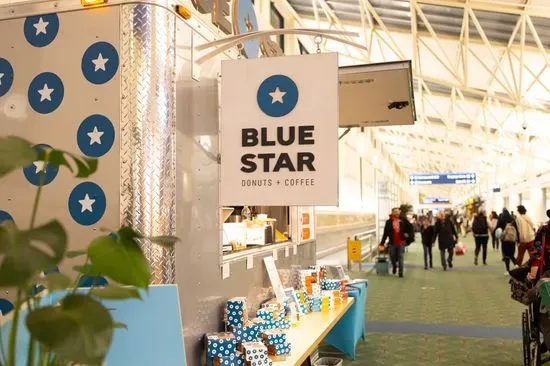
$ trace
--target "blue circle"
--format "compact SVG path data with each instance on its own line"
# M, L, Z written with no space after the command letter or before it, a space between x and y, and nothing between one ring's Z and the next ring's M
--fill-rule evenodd
M13 83L14 77L14 72L13 68L10 63L10 62L3 58L0 58L0 98L7 93L11 87Z
M0 210L0 224L7 221L14 221L13 217L7 212L6 211Z
M24 24L24 34L26 39L32 46L39 47L44 47L50 44L57 36L59 29L59 19L56 13L48 14L27 17Z
M286 115L294 109L298 101L298 89L294 81L285 75L274 75L265 79L260 86L257 93L257 101L260 108L266 115L273 117L281 117Z
M37 112L43 114L47 114L56 110L62 103L64 96L64 86L60 78L56 74L49 72L44 72L35 77L31 82L28 91L28 97L31 107Z
M33 185L38 186L42 183L43 186L50 184L56 177L58 173L59 169L57 166L51 165L47 165L45 173L41 169L40 162L36 161L31 164L23 168L23 172L27 180ZM41 152L45 148L51 148L51 146L44 144L40 144L33 147L37 154ZM43 176L41 183L40 181L40 177Z
M90 82L94 84L104 84L111 80L117 72L119 64L119 57L117 51L114 46L107 42L102 42L93 43L85 52L82 58L81 68L85 78Z
M237 34L243 34L258 31L259 29L254 6L251 0L237 0L237 22L239 33ZM260 42L258 38L243 42L243 52L246 57L250 59L258 57L260 49Z
M110 120L102 115L96 114L88 117L82 122L77 132L77 142L79 147L83 154L95 158L103 156L110 150L113 145L115 137L115 130Z
M68 200L68 208L72 217L78 224L86 226L92 225L98 222L104 215L106 208L106 198L102 189L96 184L92 182L83 182L76 186L71 193Z

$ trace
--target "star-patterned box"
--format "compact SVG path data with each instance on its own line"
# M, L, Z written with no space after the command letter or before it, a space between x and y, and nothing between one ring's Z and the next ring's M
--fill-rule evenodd
M236 341L235 336L231 333L206 333L207 351L207 358L212 359L218 357L228 357L236 352Z

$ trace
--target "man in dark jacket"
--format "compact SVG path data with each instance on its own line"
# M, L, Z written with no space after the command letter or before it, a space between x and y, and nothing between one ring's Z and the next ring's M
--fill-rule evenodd
M385 245L387 238L389 242L389 252L394 274L395 275L397 271L397 262L399 267L399 277L403 277L403 258L404 250L407 240L409 226L400 218L400 208L393 208L390 217L386 222L383 235L381 240L380 245Z
M450 268L454 268L452 263L454 251L454 247L458 240L458 236L455 227L452 222L449 215L442 212L439 216L437 221L435 225L435 231L434 242L439 236L439 247L441 258L441 263L444 270L448 269L447 268L447 264ZM447 250L448 254L447 260L445 257L445 253Z

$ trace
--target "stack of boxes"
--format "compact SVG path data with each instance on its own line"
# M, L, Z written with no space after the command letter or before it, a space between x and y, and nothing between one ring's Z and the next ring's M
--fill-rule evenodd
M228 366L239 366L244 365L244 359L242 354L237 351L235 336L231 333L210 333L206 335L207 345L207 358L212 361L215 366L221 365Z
M283 331L279 330L268 330L263 333L262 336L264 344L267 346L269 356L276 361L284 361L291 351L291 345L287 342L286 335Z

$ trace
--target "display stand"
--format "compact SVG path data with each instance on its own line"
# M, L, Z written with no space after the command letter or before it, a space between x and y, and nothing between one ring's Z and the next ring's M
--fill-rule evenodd
M292 353L285 361L273 362L277 366L299 366L303 364L314 351L330 331L347 312L352 306L354 302L354 298L348 298L348 300L344 300L341 305L326 313L320 312L311 313L303 317L298 326L287 331L287 339L292 345Z

